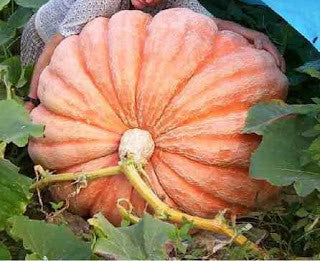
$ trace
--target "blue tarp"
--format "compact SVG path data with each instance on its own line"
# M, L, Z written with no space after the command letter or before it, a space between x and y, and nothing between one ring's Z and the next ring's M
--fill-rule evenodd
M264 4L268 6L277 13L281 16L307 39L320 51L320 0L242 0L245 2L252 4Z

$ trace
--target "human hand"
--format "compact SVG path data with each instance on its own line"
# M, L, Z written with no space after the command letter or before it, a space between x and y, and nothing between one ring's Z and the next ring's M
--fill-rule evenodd
M275 46L266 35L260 32L247 28L244 27L236 23L229 21L224 20L217 18L213 18L219 29L220 30L227 30L235 32L241 35L254 45L257 49L261 49L265 50L271 54L274 58L278 67L279 67L284 73L286 69L285 66L285 61L284 59Z

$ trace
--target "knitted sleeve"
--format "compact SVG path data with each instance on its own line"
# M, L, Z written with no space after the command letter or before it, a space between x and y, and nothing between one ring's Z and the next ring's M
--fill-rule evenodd
M167 8L174 8L181 7L188 8L198 13L200 13L206 15L210 17L213 17L213 15L204 7L196 0L168 0L166 7Z
M58 30L64 37L71 35L80 33L81 30L86 23L95 18L100 16L109 17L115 13L123 9L123 0L77 0L71 7L65 17L65 18L60 25Z

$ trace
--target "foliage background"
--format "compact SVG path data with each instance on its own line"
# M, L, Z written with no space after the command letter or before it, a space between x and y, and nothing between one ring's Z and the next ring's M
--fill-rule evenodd
M279 205L269 211L257 212L238 220L239 229L248 223L254 227L245 232L253 240L258 240L270 254L270 258L292 259L300 257L320 258L320 168L320 126L319 122L320 72L320 55L310 44L279 16L266 7L247 5L234 0L201 0L202 4L217 17L237 22L243 25L265 33L278 47L287 62L287 73L290 83L287 105L275 101L271 103L257 105L250 112L245 132L263 135L263 142L251 160L251 175L256 178L268 180L274 184L284 186L283 194ZM213 253L212 249L197 243L197 236L191 237L187 233L192 226L188 223L180 229L148 217L144 221L146 228L133 226L130 231L115 229L100 216L93 218L90 223L94 229L74 235L74 230L63 216L59 222L70 225L55 225L56 221L50 220L44 223L45 215L41 212L37 198L27 189L33 181L33 166L25 147L29 136L38 136L42 134L42 126L36 126L30 123L27 113L22 109L22 98L28 91L32 68L22 68L19 60L21 32L29 19L46 0L0 0L0 171L0 232L0 259L33 259L46 257L50 259L84 259L96 257L98 245L100 253L112 253L119 257L119 248L111 249L109 245L120 240L124 246L132 244L132 239L128 236L142 234L149 238L148 230L162 229L170 232L159 235L158 250L163 248L163 243L167 240L172 242L171 254L179 258L213 257L223 259L252 259L256 255L245 249L214 241L217 251ZM147 253L147 257L163 258L163 251L157 251L155 257L141 240L125 258L147 258L139 254ZM62 207L57 204L49 204L50 198L45 205L45 211L55 213ZM50 242L70 242L67 246ZM135 248L144 249L141 253L134 250Z

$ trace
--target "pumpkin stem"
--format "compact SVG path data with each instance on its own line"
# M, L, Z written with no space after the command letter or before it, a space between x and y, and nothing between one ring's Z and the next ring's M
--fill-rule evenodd
M226 235L234 240L234 242L241 246L247 246L251 249L259 252L263 257L265 254L259 247L249 240L244 236L237 233L236 230L227 225L224 221L223 223L218 214L215 219L206 219L186 214L177 210L171 208L166 204L159 199L158 197L152 190L143 180L137 170L135 161L130 155L127 159L123 159L121 163L121 167L122 171L135 189L139 194L154 210L156 215L164 217L168 220L175 223L182 223L186 219L194 224L196 228L207 230Z
M207 219L189 215L171 208L166 204L160 200L156 194L152 190L144 181L139 172L139 165L141 168L141 163L137 164L132 154L128 154L120 163L120 166L109 167L90 172L80 173L67 173L56 175L49 173L41 168L37 168L44 173L39 173L43 178L39 181L31 185L31 189L41 189L53 183L69 181L88 180L111 176L123 173L138 193L154 210L154 215L159 218L168 220L174 223L182 223L186 219L191 222L197 228L215 232L229 236L236 243L241 246L247 246L251 249L259 252L262 258L266 257L266 253L262 251L259 247L242 235L237 233L237 231L224 222L218 214L214 219ZM139 218L135 216L120 204L123 200L119 199L117 203L117 206L122 216L128 218L131 222L135 223L139 222Z
M152 155L154 151L155 145L151 135L148 131L139 129L136 128L125 131L121 138L119 148L119 156L120 160L126 159L126 156L130 154L133 155L134 159L137 164L141 164L141 166L144 166Z
M105 177L121 174L121 167L119 166L111 166L113 167L109 167L90 172L72 173L65 173L56 175L48 174L48 172L44 170L42 170L46 173L40 173L43 178L41 179L37 182L32 184L30 188L31 189L33 190L37 188L41 189L51 184L59 182L70 181L76 181L85 179L86 181L90 180ZM41 169L43 168L39 168L37 169Z

